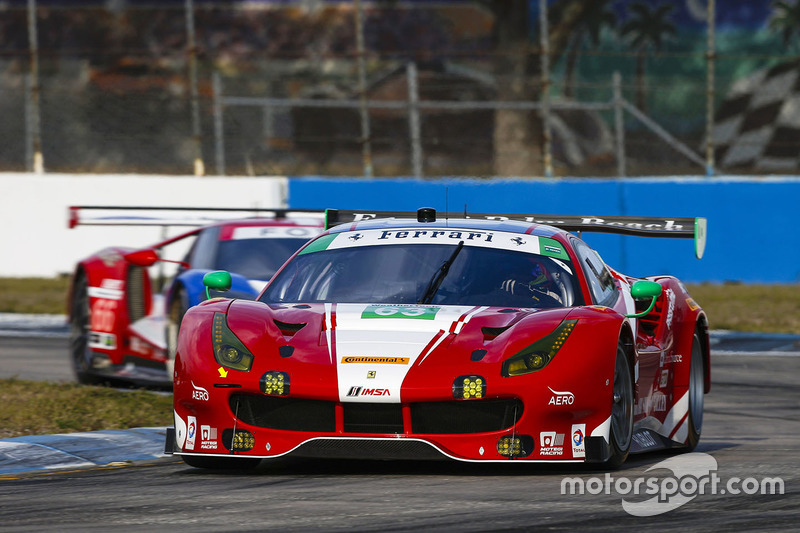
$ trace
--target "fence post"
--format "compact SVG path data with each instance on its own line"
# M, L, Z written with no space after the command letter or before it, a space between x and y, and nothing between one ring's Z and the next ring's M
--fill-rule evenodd
M44 167L41 140L40 97L38 51L38 39L36 19L37 9L35 0L28 0L28 31L30 55L30 73L27 79L26 89L28 89L30 114L28 115L29 139L31 154L29 161L30 167L34 173L40 174L44 173Z
M714 0L707 0L708 35L707 38L707 107L706 130L706 176L713 176L715 173L715 162L713 132L714 128L714 98L715 94L714 83L715 53L715 4Z
M409 108L408 106L410 139L412 158L412 170L415 177L422 178L423 174L422 153L420 123L419 108L419 99L417 73L417 68L415 62L409 62L406 67L409 97Z
M550 120L550 97L549 56L550 52L549 45L549 36L547 0L539 0L540 43L541 49L541 81L542 85L541 96L543 131L543 159L544 173L545 177L552 177L553 173L552 164L552 154Z
M615 71L612 76L613 94L613 101L615 122L617 171L619 178L626 176L625 153L625 143L622 99L621 76L619 71Z
M189 75L191 102L192 134L195 154L194 161L194 176L203 176L205 172L204 164L202 154L202 142L200 122L198 84L197 61L197 48L195 42L194 9L193 0L186 0L185 5L185 9L189 71Z
M373 172L371 142L371 129L367 104L366 83L365 48L364 44L363 11L360 0L355 0L356 34L358 73L358 80L360 103L360 112L362 141L362 153L364 176L371 179Z
M222 88L221 78L218 72L214 72L212 76L213 107L214 123L215 158L217 174L221 176L225 176L224 132L223 121Z

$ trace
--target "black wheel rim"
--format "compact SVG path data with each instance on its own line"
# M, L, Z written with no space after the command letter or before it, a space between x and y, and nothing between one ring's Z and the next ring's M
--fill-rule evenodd
M633 387L630 372L626 360L624 352L620 346L617 353L614 376L613 391L613 399L611 417L611 424L612 434L617 446L621 450L627 450L631 443L633 424Z

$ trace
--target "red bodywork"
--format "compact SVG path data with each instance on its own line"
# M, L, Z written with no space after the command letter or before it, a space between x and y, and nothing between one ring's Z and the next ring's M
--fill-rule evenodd
M387 319L365 320L367 304L324 303L280 304L221 299L202 303L188 311L181 328L174 384L176 452L182 455L273 458L289 454L346 457L446 457L466 461L605 461L608 439L617 346L624 346L634 380L635 407L632 452L687 445L689 366L695 334L699 340L704 372L704 393L710 388L708 329L706 316L674 276L651 277L664 288L651 311L642 318L626 318L636 310L629 290L635 280L611 270L619 296L611 307L594 305L587 281L579 274L584 306L550 309L460 306L434 306L438 322L409 319L396 313L402 306L383 305ZM553 331L567 319L578 323L554 359L540 371L518 376L502 375L505 360ZM215 315L255 356L249 372L226 368L215 359L213 343ZM399 345L418 343L398 387L384 386L379 377L406 363L394 355ZM486 390L477 398L456 397L453 386L465 377L480 378ZM287 382L288 395L276 395L264 385L278 371ZM347 361L358 342L368 343L375 357ZM505 437L521 439L524 450L518 454L503 453L502 442ZM546 228L549 236L563 244L577 266L567 233ZM545 227L531 224L526 233ZM458 224L451 219L448 231Z
M93 382L107 378L145 385L171 386L172 378L167 371L166 312L180 284L187 281L174 275L164 276L160 273L161 261L149 268L145 265L138 264L137 257L125 258L136 249L124 247L108 247L78 262L72 275L67 302L68 317L72 325L73 347L77 336L88 336L86 355L72 353L73 364L79 365L75 359L84 359L84 368L76 368L80 380ZM168 239L155 243L133 256L165 258L172 248L180 252L180 256L168 262L180 263L184 269L179 274L187 279L189 270L198 266L181 259L189 259L203 244L194 240L205 231L219 226L219 241L230 239L233 230L245 228L297 228L310 231L304 241L319 233L323 227L321 218L315 221L278 218L253 218L224 221L195 228ZM88 307L88 323L84 325L76 324L80 311L76 303L76 294L85 291ZM78 207L70 210L70 228L76 225Z

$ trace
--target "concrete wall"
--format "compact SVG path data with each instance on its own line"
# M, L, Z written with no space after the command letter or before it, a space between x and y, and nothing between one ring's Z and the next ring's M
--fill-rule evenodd
M592 234L583 234L584 239L597 249L608 263L625 273L635 276L673 274L688 282L800 283L800 243L796 220L800 204L800 178L756 177L674 178L494 180L462 179L426 180L404 179L237 177L189 177L117 175L0 174L0 214L3 224L0 233L0 276L53 276L71 271L76 261L108 245L146 246L163 238L159 227L82 227L67 229L67 206L71 205L172 206L262 208L274 207L414 210L422 206L458 212L502 212L551 214L701 216L708 218L708 240L704 259L695 260L692 241ZM174 235L186 228L170 228L168 235Z
M77 205L230 207L242 208L259 207L285 207L286 178L141 176L135 175L81 175L0 173L0 221L0 277L52 277L72 271L77 260L110 245L144 247L162 239L162 229L157 227L115 227L83 226L68 230L68 206ZM166 230L166 236L176 235L190 228L179 227Z
M443 180L377 179L373 180L316 178L291 179L289 183L290 205L295 208L392 209L414 209L425 206L457 212L496 212L549 214L706 217L708 221L708 239L704 259L695 260L692 241L604 235L584 233L583 238L599 252L608 263L624 273L638 277L659 274L673 274L687 282L716 282L735 281L757 283L800 283L800 239L797 228L800 215L800 178L750 177L677 178L658 178L598 179L480 180L451 179Z

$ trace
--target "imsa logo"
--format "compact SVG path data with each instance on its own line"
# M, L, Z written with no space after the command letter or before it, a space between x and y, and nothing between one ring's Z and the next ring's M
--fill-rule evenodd
M372 396L390 396L390 390L383 388L366 388L359 386L352 386L347 393L347 397Z

